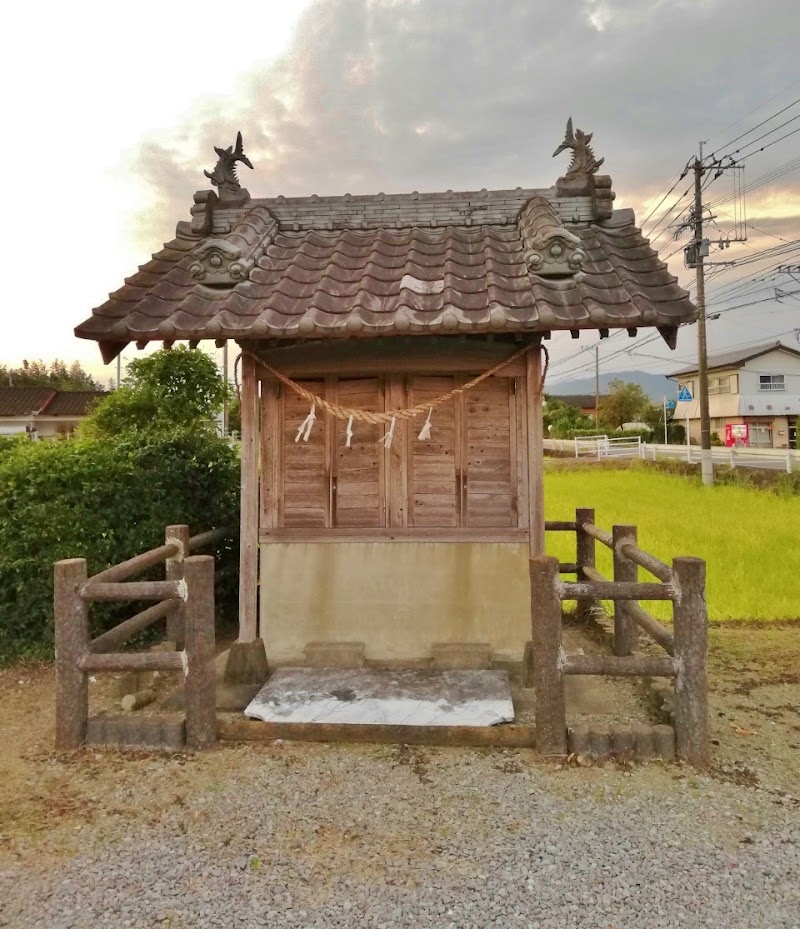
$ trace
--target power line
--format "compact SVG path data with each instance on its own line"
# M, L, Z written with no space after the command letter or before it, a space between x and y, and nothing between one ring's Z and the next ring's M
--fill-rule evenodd
M723 149L750 134L773 119L800 103L800 97L783 108L760 122L749 130L719 147ZM716 154L720 150L716 150L708 157L713 161L718 158L728 157L736 152L728 153ZM780 128L779 126L764 135L768 135ZM742 148L748 147L753 142L745 144ZM789 120L790 123L795 120ZM787 123L781 124L786 125ZM764 136L758 137L763 138Z

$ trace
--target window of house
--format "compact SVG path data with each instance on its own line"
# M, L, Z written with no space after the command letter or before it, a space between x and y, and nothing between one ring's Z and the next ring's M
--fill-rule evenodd
M732 388L730 375L722 375L724 376L712 377L709 378L709 386L708 391L709 395L730 394Z
M781 391L785 390L785 375L781 374L768 374L759 376L759 386L760 390L777 390Z

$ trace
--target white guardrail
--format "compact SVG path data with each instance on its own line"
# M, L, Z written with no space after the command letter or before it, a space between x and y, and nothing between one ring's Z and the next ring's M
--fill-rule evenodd
M695 445L669 445L645 443L638 437L613 438L605 435L571 439L544 439L544 449L569 453L576 458L606 459L611 458L639 458L643 460L655 460L659 458L674 459L696 464L700 463L701 449ZM746 467L785 471L800 470L800 450L785 449L712 447L712 464L733 467Z

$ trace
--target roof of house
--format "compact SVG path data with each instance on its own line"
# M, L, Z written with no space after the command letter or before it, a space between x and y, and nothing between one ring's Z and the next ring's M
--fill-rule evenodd
M559 401L568 406L578 409L595 409L596 402L596 398L594 394L590 395L567 395L549 394L549 399Z
M60 391L44 387L21 387L7 386L0 388L0 417L27 417L41 415L56 417L81 417L86 415L94 402L105 393L101 391Z
M709 356L708 361L708 369L715 369L731 367L740 367L749 361L776 350L782 350L800 357L800 350L785 345L779 340L773 340L768 342L753 344L734 350ZM681 368L668 376L672 377L698 372L698 367L695 365Z
M191 222L179 222L174 238L75 330L77 336L98 341L108 361L130 341L228 339L238 340L464 333L540 333L552 330L657 327L673 346L677 326L697 317L693 304L637 227L632 210L612 210L611 178L599 175L585 133L573 134L570 122L564 147L573 148L573 164L552 188L360 196L252 198L235 180L223 179L220 164L244 160L240 138L235 153L218 149L220 163L211 178L219 190L196 193Z

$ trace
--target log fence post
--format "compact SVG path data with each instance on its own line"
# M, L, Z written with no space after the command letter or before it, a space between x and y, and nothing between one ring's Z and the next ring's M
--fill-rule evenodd
M682 557L673 559L675 594L673 615L674 625L675 657L678 671L675 684L675 726L677 755L693 765L703 766L709 762L707 659L707 614L705 590L706 563L699 558Z
M54 615L55 637L56 705L56 721L55 744L58 750L78 749L85 742L88 722L88 675L80 666L89 649L88 604L80 597L80 589L87 579L87 561L83 559L69 559L56 562L54 566Z
M539 556L530 559L529 567L531 588L532 650L535 699L536 748L539 753L550 755L566 755L567 741L564 682L560 661L561 655L562 609L559 587L559 562L555 557Z
M185 607L185 707L187 748L200 749L211 747L216 741L215 677L214 660L215 645L214 558L210 556L189 556L183 563L187 592Z
M637 527L632 525L613 525L612 530L613 554L613 581L618 582L638 582L638 566L623 554L620 547L627 542L637 545ZM638 644L638 632L636 624L631 620L627 601L614 601L614 654L618 656L627 656L633 654Z
M592 508L577 508L575 512L576 534L576 563L578 567L577 577L579 581L586 581L591 580L585 575L583 568L596 568L596 541L582 529L585 524L594 524L596 511ZM583 621L590 619L596 603L590 599L582 599L577 601L576 608L576 618Z
M184 579L184 561L189 554L188 547L190 536L190 528L186 525L173 525L166 528L165 537L165 543L176 542L180 543L180 549L176 554L166 560L165 571L165 576L167 580L179 581ZM182 650L185 642L185 609L183 604L180 604L167 619L167 640L175 643L176 649Z

